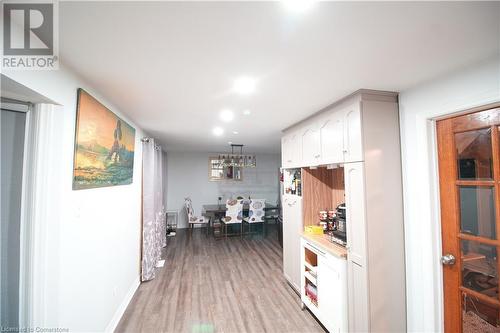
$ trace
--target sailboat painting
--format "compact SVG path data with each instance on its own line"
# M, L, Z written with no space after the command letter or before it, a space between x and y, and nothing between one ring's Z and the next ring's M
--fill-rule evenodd
M131 184L133 180L134 150L135 142L135 129L108 109L83 89L78 89L77 115L76 126L73 178L73 189L75 190Z

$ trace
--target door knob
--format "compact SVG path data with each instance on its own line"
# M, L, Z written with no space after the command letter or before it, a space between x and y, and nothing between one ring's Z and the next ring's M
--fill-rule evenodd
M455 258L452 254L446 254L441 257L441 263L444 265L451 265L455 264L456 259Z

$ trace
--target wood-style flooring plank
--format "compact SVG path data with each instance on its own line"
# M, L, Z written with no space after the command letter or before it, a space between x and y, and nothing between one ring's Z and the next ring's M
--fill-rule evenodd
M309 312L300 310L300 299L288 285L282 274L282 250L271 231L265 239L258 235L241 239L236 237L218 240L206 236L204 231L195 230L192 237L184 230L178 230L177 236L168 239L168 244L162 255L166 261L165 266L157 270L157 275L154 280L141 284L121 319L115 332L178 332L205 333L220 332L224 333L245 332L325 332L323 328Z

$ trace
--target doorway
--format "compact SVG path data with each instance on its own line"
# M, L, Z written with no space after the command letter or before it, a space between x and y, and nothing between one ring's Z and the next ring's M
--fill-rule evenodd
M441 220L444 305L444 324L445 332L500 332L500 298L498 290L498 274L500 263L500 171L500 108L494 108L437 121L437 133Z
M0 326L6 328L17 328L19 324L20 286L20 267L21 259L20 255L21 245L20 233L21 229L21 208L23 181L23 170L25 145L26 115L29 105L12 101L6 102L2 99L0 120L1 130L1 206L1 241L0 251L1 257L0 282L1 286L0 309Z

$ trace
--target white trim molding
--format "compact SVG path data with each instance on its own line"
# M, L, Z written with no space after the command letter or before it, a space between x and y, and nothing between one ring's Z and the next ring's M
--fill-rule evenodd
M44 327L47 323L46 310L50 307L49 302L54 303L55 299L51 299L49 295L49 276L52 284L57 278L57 272L50 272L48 268L48 241L46 232L48 223L57 223L57 216L49 216L49 204L59 192L53 186L51 179L54 175L53 156L57 151L53 145L56 133L54 126L54 120L57 106L49 104L36 104L32 110L27 114L26 135L26 147L24 160L22 210L21 216L20 289L20 327Z
M125 312L135 293L140 285L140 280L139 275L134 281L128 291L123 300L117 309L111 320L105 330L105 332L114 332L121 318Z

